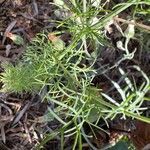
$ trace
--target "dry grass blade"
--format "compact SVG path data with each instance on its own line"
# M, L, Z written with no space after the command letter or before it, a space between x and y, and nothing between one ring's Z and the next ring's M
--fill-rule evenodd
M13 119L12 112L10 108L4 104L1 103L0 106L0 116L1 116L0 120L0 124L1 136L4 143L6 143L6 139L5 132L4 128L7 123ZM10 116L2 116L1 112L2 114L2 107L6 109L7 111L8 113L9 111Z
M19 123L19 121L25 113L26 111L29 107L31 103L31 102L30 100L18 114L14 120L12 124L12 126L16 124L18 121Z
M4 128L5 124L2 124L0 125L1 129L1 134L3 142L6 143L6 138Z
M27 135L27 139L31 144L32 142L32 141L29 130L26 123L24 123L24 124L25 131Z

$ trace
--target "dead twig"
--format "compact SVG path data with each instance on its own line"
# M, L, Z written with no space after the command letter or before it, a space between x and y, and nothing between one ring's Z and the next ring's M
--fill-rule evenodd
M150 26L146 25L140 23L134 22L120 18L116 17L114 17L114 21L115 19L116 21L128 24L132 24L136 26L144 29L150 31Z
M23 125L24 123L24 128L27 135L27 139L30 143L31 145L32 141L31 137L30 132L27 126L27 112L25 115L25 119Z
M37 16L39 13L38 8L38 4L37 6L36 0L32 0L34 1L31 3L33 3L34 11L34 16Z
M12 110L6 105L2 103L0 103L0 106L4 108L8 111L11 116L12 114Z
M4 128L5 124L6 123L1 123L0 127L1 129L1 134L3 142L6 143L6 137Z
M20 102L16 103L2 100L5 104L13 106L16 108L16 111L19 111L21 107L21 103Z

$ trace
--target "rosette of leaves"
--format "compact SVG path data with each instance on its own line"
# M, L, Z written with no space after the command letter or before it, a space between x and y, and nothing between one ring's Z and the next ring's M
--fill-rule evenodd
M21 64L23 63L20 63L16 66L11 65L13 64L3 64L3 67L5 71L4 73L1 73L1 81L3 82L2 91L7 92L14 92L19 93L25 91L35 91L32 89L37 89L37 86L34 79L35 73L33 66L27 65L28 66Z

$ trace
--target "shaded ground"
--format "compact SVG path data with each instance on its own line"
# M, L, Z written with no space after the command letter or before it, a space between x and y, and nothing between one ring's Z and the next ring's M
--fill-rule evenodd
M41 116L47 113L47 107L51 104L45 103L41 103L41 98L37 95L32 95L28 93L25 93L21 95L17 94L4 93L0 93L0 127L1 131L0 138L0 149L9 150L7 149L20 150L27 150L31 149L42 139L44 134L50 132L59 126L57 121L47 123L45 118ZM38 33L44 30L48 30L50 32L55 30L55 24L49 21L56 18L53 13L54 7L49 2L49 0L34 0L30 1L22 0L15 0L13 1L9 0L3 1L0 4L0 62L9 61L15 63L21 56L24 49L25 45L21 46L17 46L9 39L4 36L6 32L14 33L20 35L24 40L26 44L30 42L33 37ZM129 134L133 141L138 147L140 149L150 142L149 136L150 134L150 125L134 121L128 120L124 122L120 120L118 120L110 123L110 129L108 129L111 133L109 137L101 131L97 131L98 139L93 139L93 143L99 147L106 144L107 142L112 141L120 134ZM125 69L132 64L137 64L150 76L150 69L149 65L150 61L150 52L146 51L143 51L143 48L149 48L150 44L141 46L141 39L135 39L130 42L130 47L137 48L137 54L133 60L132 63L127 61L121 64ZM117 35L115 27L111 28L115 30L109 35L110 41L115 47L111 49L105 46L100 55L100 59L97 60L96 68L105 65L113 65L120 57L122 52L119 51L116 46L116 40L121 37ZM117 97L116 91L111 87L108 81L106 83L106 76L97 76L93 82L105 91L110 92L113 96ZM45 149L60 149L59 144L60 137L57 137L57 139L49 142L45 147ZM116 70L113 69L106 73L109 77L111 74L111 79L116 80L120 78L120 76ZM136 76L136 80L140 82L140 77L138 73ZM150 110L145 112L146 117L150 114ZM135 75L135 71L129 71L129 74ZM72 142L68 138L65 142ZM85 144L85 149L88 149L88 145ZM150 106L148 102L143 105ZM143 41L148 44L148 41ZM144 130L139 131L140 128ZM142 141L141 136L144 140ZM133 125L134 127L129 126Z

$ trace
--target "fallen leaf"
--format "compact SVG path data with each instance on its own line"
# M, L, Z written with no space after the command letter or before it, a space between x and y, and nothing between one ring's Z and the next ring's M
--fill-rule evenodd
M23 45L24 43L24 41L22 37L18 35L14 34L10 33L12 32L8 32L4 35L9 38L17 45Z
M139 150L143 149L146 145L150 143L150 124L144 122L138 121L136 121L135 125L136 129L131 132L131 140L136 147L137 150Z
M53 33L49 33L48 35L48 39L51 41L53 45L56 50L63 50L65 46L65 43L60 39L61 38L57 36Z

